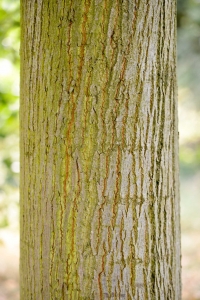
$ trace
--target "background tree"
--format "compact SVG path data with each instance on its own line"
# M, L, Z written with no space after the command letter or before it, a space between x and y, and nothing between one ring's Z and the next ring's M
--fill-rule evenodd
M61 1L33 2L22 0L21 88L21 299L104 299L108 298L123 299L180 299L180 239L179 216L178 151L176 79L176 9L174 1Z

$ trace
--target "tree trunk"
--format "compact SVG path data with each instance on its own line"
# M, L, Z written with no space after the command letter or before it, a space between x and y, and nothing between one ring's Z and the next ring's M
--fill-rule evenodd
M97 0L63 1L21 0L22 31L21 54L21 300L102 299L170 299L180 300L180 248L177 107L176 68L176 6L174 0Z

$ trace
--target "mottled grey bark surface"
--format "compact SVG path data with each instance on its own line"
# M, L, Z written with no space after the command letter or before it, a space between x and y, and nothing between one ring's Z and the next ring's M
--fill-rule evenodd
M181 299L180 268L179 186L178 173L177 93L176 82L176 6L174 0L139 0L107 0L63 1L21 0L22 31L21 52L21 260L21 300L99 299L155 299L176 300Z

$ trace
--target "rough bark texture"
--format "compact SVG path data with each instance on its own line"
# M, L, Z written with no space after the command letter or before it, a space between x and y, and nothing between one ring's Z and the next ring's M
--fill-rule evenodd
M179 215L178 152L176 71L176 6L174 0L61 0L21 0L22 20L21 67L21 300L102 299L167 299L180 300L180 238Z

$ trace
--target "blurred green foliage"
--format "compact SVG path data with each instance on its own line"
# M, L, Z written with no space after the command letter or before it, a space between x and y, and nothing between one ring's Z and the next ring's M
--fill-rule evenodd
M18 206L19 198L18 194L19 178L19 123L18 119L19 97L19 54L20 32L20 7L19 0L0 0L0 41L1 45L0 50L0 171L0 227L11 225L17 226L18 222ZM178 0L178 12L177 16L178 34L178 74L179 96L180 144L180 156L181 176L184 178L192 174L199 172L200 162L200 68L200 0Z
M0 171L0 227L6 226L11 224L16 227L18 223L18 206L19 198L18 194L19 178L19 123L18 119L19 103L19 54L20 32L20 16L19 1L7 0L0 0L0 41L1 45L0 50Z
M178 75L179 97L179 114L180 146L180 159L181 177L188 177L200 170L200 0L178 0L178 11L177 15L178 35Z
M178 21L177 19L178 26L178 71L179 87L188 86L193 92L197 97L194 97L193 101L190 101L190 105L194 106L198 109L200 109L200 100L199 96L200 88L200 71L199 73L200 67L200 0L178 0Z

